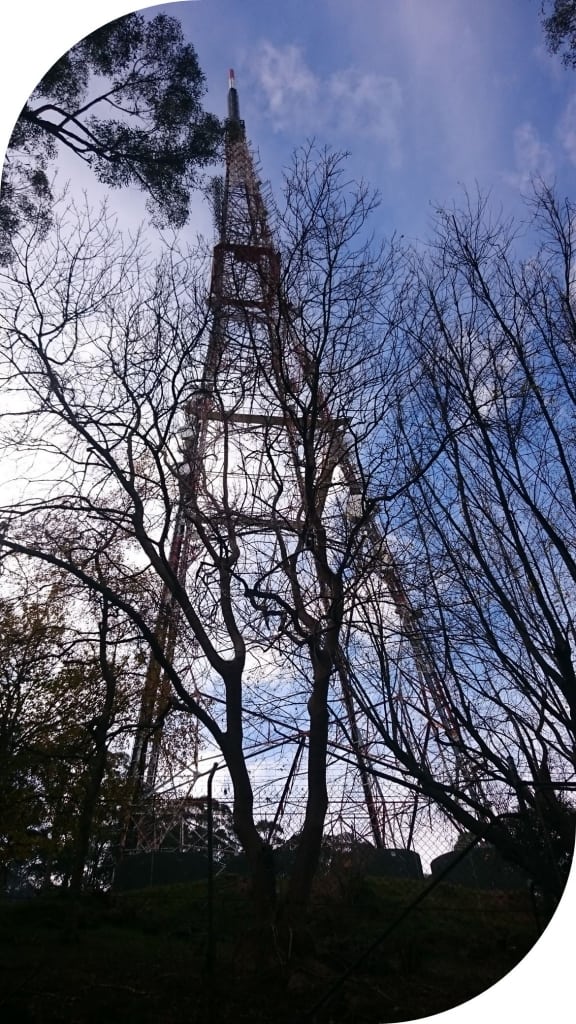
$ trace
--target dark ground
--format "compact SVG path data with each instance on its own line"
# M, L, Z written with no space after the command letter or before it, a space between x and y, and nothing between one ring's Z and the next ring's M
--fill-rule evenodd
M377 1024L414 1019L447 1010L479 994L509 972L534 945L546 920L543 907L535 908L528 893L484 892L443 884L428 895L315 1014L311 1010L399 913L422 891L426 882L393 879L325 878L318 883L306 931L293 938L254 933L243 880L235 878L217 879L214 912L215 932L213 970L207 968L207 904L205 884L195 883L86 898L74 904L58 895L0 904L0 1019L7 1024L239 1024Z

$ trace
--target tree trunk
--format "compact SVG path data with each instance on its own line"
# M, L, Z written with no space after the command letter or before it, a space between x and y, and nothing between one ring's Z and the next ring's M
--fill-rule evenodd
M308 703L309 717L308 792L305 820L281 916L289 922L299 923L306 909L320 856L328 798L326 775L326 762L329 718L327 704L329 680L333 661L323 652L316 651L313 655L314 673L313 691Z
M262 925L270 924L274 918L276 906L276 884L274 864L271 848L263 839L255 826L253 808L253 792L242 746L242 735L241 716L233 696L234 689L240 685L229 677L226 681L228 699L228 729L221 744L233 786L234 796L233 822L236 833L247 858L251 879L255 910L257 918Z
M82 888L83 879L89 848L94 816L99 797L107 761L107 750L104 743L96 752L88 768L88 778L79 816L70 879L70 890L75 894L79 894Z

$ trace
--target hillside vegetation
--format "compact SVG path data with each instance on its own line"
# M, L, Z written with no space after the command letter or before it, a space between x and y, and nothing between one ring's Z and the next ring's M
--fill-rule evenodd
M367 1024L415 1019L454 1007L484 991L510 971L533 946L550 914L526 892L483 892L443 884L429 894L359 966L337 990L334 985L428 882L349 877L321 877L316 886L307 929L286 944L271 929L265 934L256 932L243 880L233 877L217 879L213 910L213 963L207 963L209 918L206 884L192 883L70 901L57 894L3 905L1 920L0 1015L5 1024L126 1024L136 1020L141 1024L225 1024L229 1022ZM334 987L333 996L315 1008Z

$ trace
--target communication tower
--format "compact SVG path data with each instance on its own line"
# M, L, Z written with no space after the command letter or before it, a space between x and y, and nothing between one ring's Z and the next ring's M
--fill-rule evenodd
M249 559L282 543L283 535L297 529L300 506L305 500L297 410L290 412L294 387L305 389L308 367L306 349L293 326L288 297L282 294L280 261L269 219L268 208L241 117L234 73L230 70L225 145L225 178L215 180L213 193L217 240L213 252L210 292L211 324L200 383L185 404L180 442L182 450L178 503L169 557L170 568L184 590L188 585L201 549L198 536L199 515L218 532L232 506L236 527L245 539L244 570L250 575ZM384 592L410 648L430 735L442 733L458 770L460 737L427 642L407 596L391 550L375 518L363 524L364 547L370 550L375 601ZM165 740L164 722L170 709L170 685L154 656L147 668L130 768L131 809L124 836L126 846L143 850L155 849L173 824L165 819L160 831L152 809ZM378 847L386 845L386 803L372 769L371 733L355 697L351 668L342 650L335 667L345 740L334 746L346 749L372 842ZM320 402L324 488L320 487L315 499L328 510L335 473L347 500L333 513L350 521L362 516L363 493L361 468L350 451L347 421L332 415L327 397ZM180 637L180 614L169 587L164 587L154 634L168 661L176 655ZM284 730L284 740L296 751L281 786L275 821L282 811L306 742L305 730L296 728L291 736ZM175 816L190 800L191 786L180 786L181 798L169 801ZM259 587L259 612L266 618L265 588ZM169 792L175 773L167 773L163 792ZM270 465L276 478L270 481Z

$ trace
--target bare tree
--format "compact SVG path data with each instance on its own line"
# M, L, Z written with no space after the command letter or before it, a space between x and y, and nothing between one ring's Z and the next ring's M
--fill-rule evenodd
M170 252L157 267L147 267L136 246L124 248L101 215L67 213L41 247L33 234L22 240L6 273L2 322L5 382L9 399L3 447L18 456L20 479L28 456L32 475L15 499L4 500L3 550L45 560L68 574L133 624L173 689L168 708L194 716L222 753L233 783L234 825L251 867L256 903L266 919L275 909L275 888L271 849L257 826L248 756L258 737L253 722L280 708L279 738L306 736L308 755L306 810L286 906L293 915L306 904L319 856L328 798L326 773L331 687L341 703L340 640L349 604L357 601L359 579L371 569L362 557L363 529L399 458L381 459L387 411L396 404L401 358L385 341L386 293L393 269L393 250L374 250L368 232L376 197L346 179L342 158L309 150L299 154L286 186L286 204L279 219L282 273L273 279L275 316L263 323L238 315L225 337L206 300L206 259ZM188 576L183 582L170 555L174 532L183 525L192 551ZM158 603L178 621L178 643L166 644L158 630ZM245 301L247 281L238 277L238 303Z
M439 211L432 244L415 254L403 291L399 332L414 358L413 392L398 417L398 430L414 464L422 459L421 435L425 431L438 456L387 509L397 525L398 557L404 562L413 612L412 623L425 644L441 686L445 715L430 712L385 652L384 629L373 616L366 629L380 655L380 673L384 694L378 702L361 677L355 682L358 699L407 775L407 783L436 801L461 827L488 838L539 881L558 890L565 879L573 844L574 820L564 788L574 784L574 734L576 690L574 670L574 378L575 325L573 301L574 212L569 202L561 203L543 187L534 194L532 230L540 242L535 256L522 261L515 255L519 241L508 224L492 220L485 201L468 202L462 210ZM412 731L401 722L398 710L407 699L412 705ZM452 766L452 778L432 756L443 748ZM503 813L518 812L523 825L500 818Z
M150 266L134 244L124 248L103 217L66 215L40 251L33 235L22 241L5 276L3 339L8 406L4 447L18 457L18 496L4 501L3 549L51 562L129 622L152 655L146 686L163 674L169 689L147 691L136 759L144 756L150 730L168 715L193 716L223 756L232 781L234 826L251 866L256 904L266 921L276 910L275 882L270 846L258 825L249 757L276 744L306 745L308 762L304 819L287 893L290 912L305 907L317 864L328 805L327 762L338 746L369 792L371 776L413 794L411 836L419 799L437 806L460 828L485 835L542 881L550 878L551 852L500 817L514 801L568 849L572 823L554 784L573 772L572 567L570 539L573 525L572 441L566 411L573 399L572 214L544 190L535 207L544 242L536 259L517 264L506 227L490 224L483 206L439 215L438 235L426 254L374 248L367 230L376 199L365 187L347 182L341 157L308 149L297 154L278 221L281 261L262 274L249 261L235 270L229 304L239 311L224 322L207 301L205 254L168 253L158 266ZM246 297L264 290L275 290L265 316L246 316ZM174 538L189 549L185 580L173 561ZM33 469L23 488L25 460Z

